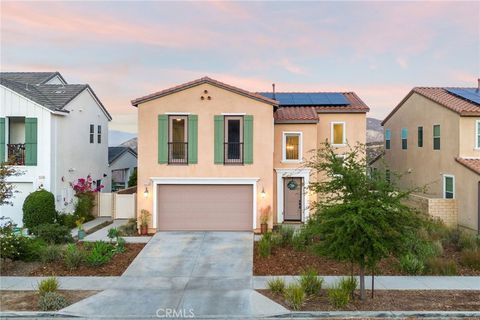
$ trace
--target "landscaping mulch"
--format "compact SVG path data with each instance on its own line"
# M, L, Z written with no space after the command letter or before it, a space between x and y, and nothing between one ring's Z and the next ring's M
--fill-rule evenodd
M38 300L39 294L35 291L18 291L2 290L0 293L0 311L41 311L38 307ZM100 292L101 291L93 291L89 290L81 291L63 290L59 290L58 293L62 294L67 300L71 304L75 303L88 297Z
M312 268L317 271L319 275L349 275L351 272L351 264L340 262L328 258L315 255L307 250L303 252L294 250L292 246L280 247L280 246L272 248L272 254L268 257L259 257L257 250L257 244L255 241L254 248L254 266L253 271L254 275L300 275L304 270ZM460 253L451 247L446 247L442 257L452 259L457 262L458 275L465 275L476 276L480 275L480 271L477 271L461 266L459 262L460 258ZM383 259L378 265L377 275L409 275L399 271L397 267L398 263L397 259L393 258ZM358 267L354 266L354 275L359 273Z
M307 311L480 311L479 291L457 291L435 290L379 290L375 291L374 299L371 299L371 291L367 290L367 298L363 303L359 299L359 292L355 293L356 299L348 304L345 308L340 309L336 309L329 303L326 291L322 290L318 296L309 296L300 310ZM257 291L287 308L290 308L281 294L274 294L268 290L257 290Z
M111 261L104 265L99 267L92 267L82 264L77 270L70 270L61 262L43 264L39 262L30 262L14 261L2 263L0 274L3 276L120 276L127 268L138 254L143 248L146 245L142 243L129 243L125 245L126 250L122 253L118 253L114 255ZM76 246L83 246L80 243Z

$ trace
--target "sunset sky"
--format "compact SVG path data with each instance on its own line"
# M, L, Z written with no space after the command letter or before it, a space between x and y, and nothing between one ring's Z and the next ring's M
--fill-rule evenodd
M136 132L136 109L129 104L131 99L207 75L215 79L252 91L269 91L274 81L278 91L355 91L371 108L370 117L382 118L415 86L475 86L480 73L480 2L201 2L1 2L0 59L1 71L59 71L71 83L89 83L114 117L110 129Z

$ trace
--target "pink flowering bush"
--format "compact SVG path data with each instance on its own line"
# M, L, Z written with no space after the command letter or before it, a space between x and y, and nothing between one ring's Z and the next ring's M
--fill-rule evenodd
M89 174L86 178L80 178L74 183L72 183L72 187L76 193L77 194L79 194L91 192L99 192L104 187L103 185L99 185L94 188L93 187L93 180Z

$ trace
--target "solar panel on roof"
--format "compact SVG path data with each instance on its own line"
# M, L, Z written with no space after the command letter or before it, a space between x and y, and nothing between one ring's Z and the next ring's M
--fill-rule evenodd
M476 90L478 89L472 88L450 88L446 90L450 93L460 97L476 104L480 105L480 92Z
M280 93L276 93L274 98L273 93L262 92L260 94L268 98L276 100L280 102L280 105L288 106L299 105L307 106L310 105L318 106L325 105L349 105L350 101L341 93Z

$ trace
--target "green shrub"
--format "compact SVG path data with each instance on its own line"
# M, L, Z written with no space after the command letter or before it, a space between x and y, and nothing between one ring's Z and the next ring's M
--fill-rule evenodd
M293 248L298 251L305 251L307 247L311 242L311 236L307 228L306 227L302 227L301 229L294 233L291 241L292 243Z
M474 250L471 249L467 250L463 250L461 254L460 263L464 266L468 267L474 270L480 271L480 250Z
M110 261L114 253L114 249L113 245L102 241L96 241L93 245L89 254L87 255L86 260L87 264L94 267L102 266Z
M436 275L456 275L457 273L457 267L455 261L450 259L436 258L431 258L426 261L425 266L428 273Z
M262 236L262 237L258 242L258 248L257 246L258 254L262 257L267 257L271 255L272 246L271 233L266 233L266 234Z
M126 224L119 227L118 229L121 236L134 236L138 235L137 224L137 220L135 219L129 219L127 223Z
M3 228L0 237L0 258L4 259L8 259L15 260L21 259L21 255L24 242L24 237L14 234L13 228Z
M115 244L115 253L121 253L125 252L126 249L125 248L126 242L124 238L120 237L118 237Z
M278 233L280 236L281 241L280 245L282 246L286 246L292 243L292 239L295 231L292 226L281 225L280 227L279 225Z
M53 245L48 245L44 247L40 254L40 258L43 263L49 263L56 262L61 260L63 256L63 249L62 247L58 245L52 244Z
M429 238L430 239L434 241L439 240L441 240L447 238L450 231L450 229L444 224L442 220L438 219L428 219L424 221L423 225L428 234Z
M71 235L71 231L68 227L57 224L43 224L36 227L32 228L32 232L39 238L44 240L46 243L61 244L72 242L74 241Z
M327 293L329 302L336 308L339 309L344 307L349 303L351 294L349 294L351 293L344 288L342 288L339 284L333 286L329 289Z
M47 245L44 240L37 238L28 238L24 237L22 242L21 249L21 253L19 257L20 260L29 262L32 261L37 261L41 259L41 254L46 247Z
M285 289L284 293L284 297L289 306L294 310L299 310L304 303L306 296L304 290L301 285L296 283L293 283L288 285Z
M38 283L38 291L41 296L49 292L55 292L57 291L59 287L59 283L57 278L53 277L49 277L49 278L42 280Z
M356 277L344 277L340 280L339 284L340 288L341 288L349 293L352 298L354 293L354 292L358 286L358 281Z
M457 228L451 228L446 235L443 240L444 243L448 245L453 245L451 246L459 247L459 244L461 235L461 231Z
M464 250L476 250L478 246L476 236L470 233L466 232L461 232L460 235L459 239L458 244L459 249Z
M76 222L79 218L77 215L73 214L68 214L61 213L57 214L57 223L59 223L61 225L65 226L70 229L72 229L76 227Z
M116 228L110 228L107 235L110 240L113 240L119 237L120 235L119 230Z
M85 257L84 252L78 248L75 244L69 244L66 249L64 255L64 262L67 268L71 270L77 269L82 263L84 261Z
M38 302L38 306L40 310L45 311L56 311L64 308L68 306L69 304L65 297L60 294L56 292L49 292L45 294L40 296Z
M302 287L307 295L315 295L319 294L323 283L323 279L318 277L318 273L313 269L309 269L301 273L299 282Z
M129 178L128 183L128 187L138 186L137 185L137 168L134 168L134 169L132 173Z
M400 270L405 273L411 275L416 275L421 274L424 270L425 267L423 262L420 260L415 256L411 254L406 254L399 259L399 262Z
M268 288L271 292L276 293L283 294L285 290L285 281L281 278L273 278L275 279L268 280L267 285Z
M92 212L93 209L95 204L94 201L94 194L91 192L87 192L85 193L77 193L75 196L77 197L77 201L75 207L74 215L79 219L84 218L84 222L86 222L90 221L94 219Z
M50 224L54 223L56 216L54 195L52 193L42 189L37 191L30 193L25 200L23 204L23 220L24 226L30 230L34 229L33 228L42 224Z

